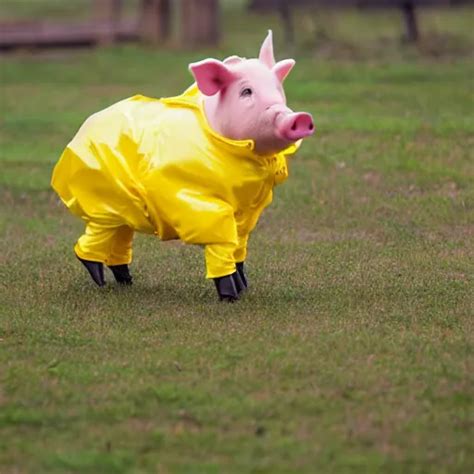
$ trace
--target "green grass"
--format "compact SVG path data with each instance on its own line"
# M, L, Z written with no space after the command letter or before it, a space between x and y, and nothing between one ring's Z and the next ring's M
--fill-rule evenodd
M353 12L302 21L294 53L299 63L285 85L290 105L313 112L318 130L291 163L291 179L276 190L274 202L264 215L252 237L248 265L252 288L237 305L218 304L212 282L205 281L202 250L139 235L135 241L134 288L94 288L71 251L83 227L58 201L49 188L51 170L66 143L88 115L113 102L136 93L164 96L178 93L190 83L186 63L206 55L254 54L267 26L275 28L279 58L284 54L277 18L225 16L225 40L218 51L151 50L132 46L85 52L20 53L1 58L0 185L0 473L290 473L469 473L473 471L474 198L474 141L472 40L468 19L473 9L427 11L422 16L425 38L418 48L399 44L400 26L395 14ZM24 10L10 1L11 12L21 16Z

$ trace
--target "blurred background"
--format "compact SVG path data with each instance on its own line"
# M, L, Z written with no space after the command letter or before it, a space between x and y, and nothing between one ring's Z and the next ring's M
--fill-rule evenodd
M0 346L0 472L216 472L459 473L472 472L472 292L474 252L474 185L473 2L447 1L287 0L0 0ZM111 283L104 293L92 287L71 250L84 224L68 213L50 187L51 172L65 146L88 116L124 98L139 94L157 97L179 95L192 81L187 64L206 57L256 56L269 28L274 30L275 58L295 57L296 66L284 83L289 106L312 113L317 129L289 162L290 178L275 190L275 200L262 216L251 239L247 263L252 288L237 305L222 306L215 300L214 287L204 280L201 249L138 235L134 247L134 288L124 292Z
M436 55L468 50L471 45L466 37L472 23L472 10L465 6L473 3L469 0L80 0L66 2L59 0L4 0L0 7L0 48L4 50L24 48L69 47L108 45L119 42L137 41L162 47L194 48L232 44L238 38L243 44L255 34L262 36L261 25L273 27L279 31L281 40L288 46L302 47L308 52L312 50L324 54L357 54L375 52L377 48L392 49L399 40L418 45L424 52Z

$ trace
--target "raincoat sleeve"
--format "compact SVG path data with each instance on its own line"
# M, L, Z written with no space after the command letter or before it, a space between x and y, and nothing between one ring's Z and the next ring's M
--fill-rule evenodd
M236 214L236 218L238 242L234 252L234 258L235 262L241 262L245 261L247 254L247 246L250 233L255 227L262 212L272 201L272 191L270 191L259 205L247 211Z

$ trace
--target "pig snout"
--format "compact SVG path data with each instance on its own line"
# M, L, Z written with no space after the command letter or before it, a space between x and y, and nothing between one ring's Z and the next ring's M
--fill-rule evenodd
M285 114L280 114L277 120L277 130L280 136L284 139L293 142L308 136L314 133L314 125L311 114L304 112L298 112L296 113L293 112Z

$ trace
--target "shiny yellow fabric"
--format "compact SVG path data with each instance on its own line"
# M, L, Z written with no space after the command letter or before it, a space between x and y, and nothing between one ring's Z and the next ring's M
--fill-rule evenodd
M204 245L208 278L224 276L235 272L235 263L245 260L248 237L264 208L272 201L272 187L288 177L286 155L296 152L299 142L276 155L263 157L255 154L253 140L238 141L227 139L213 131L207 122L203 109L202 96L194 84L180 96L172 98L154 99L138 95L120 102L91 116L83 125L63 153L53 172L52 186L72 213L81 217L86 223L86 231L75 246L76 253L82 258L114 265L131 262L131 245L134 231L157 234L163 241L178 238L187 243Z

